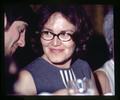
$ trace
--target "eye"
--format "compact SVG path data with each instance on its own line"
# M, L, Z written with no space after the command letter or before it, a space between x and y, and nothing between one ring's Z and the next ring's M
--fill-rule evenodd
M18 28L18 32L21 34L25 32L26 30L27 29L23 26L19 26Z
M47 31L43 31L41 35L42 38L46 40L51 40L53 38L53 34L51 32Z
M48 31L44 31L43 30L42 35L51 36L52 34L52 33Z
M18 32L21 33L25 32L25 29L19 29Z
M64 37L70 37L71 34L70 33L66 33L64 32L59 34L61 35L59 36Z
M48 31L43 31L42 33L47 35L51 33Z

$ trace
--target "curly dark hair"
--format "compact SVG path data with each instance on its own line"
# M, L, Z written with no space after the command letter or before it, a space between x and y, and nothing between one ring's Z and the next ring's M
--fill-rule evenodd
M90 35L92 34L93 30L92 25L83 7L79 5L73 4L68 5L64 4L51 4L47 5L42 5L42 6L37 12L37 13L39 17L38 25L39 35L40 37L41 29L42 31L44 25L48 20L52 14L56 12L60 12L66 19L74 25L75 25L77 30L76 31L74 35L73 36L73 41L75 42L76 46L77 50L78 49L77 51L81 50L81 47L84 43L85 45L86 40L88 40Z

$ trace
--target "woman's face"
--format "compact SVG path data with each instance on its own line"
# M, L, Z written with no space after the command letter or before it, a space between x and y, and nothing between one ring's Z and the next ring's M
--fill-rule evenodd
M8 30L3 30L5 31L4 36L4 41L5 55L11 55L15 52L18 47L24 47L25 45L25 37L26 27L27 23L23 21L14 21L11 25ZM5 26L6 26L7 20L6 16L3 17L5 17L4 22L5 22Z
M41 41L43 48L44 53L43 57L49 62L53 64L55 64L64 65L65 63L69 66L71 60L71 56L73 53L75 48L75 44L73 40L71 39L68 41L64 42L60 40L59 40L57 36L56 35L53 39L48 41L43 39L44 38L40 38L41 40ZM57 12L51 15L51 16L45 24L42 31L48 31L53 33L57 35L58 34L62 32L69 33L72 35L76 31L76 27L71 23L64 17L63 17L61 13ZM69 63L69 64L66 63L70 62Z

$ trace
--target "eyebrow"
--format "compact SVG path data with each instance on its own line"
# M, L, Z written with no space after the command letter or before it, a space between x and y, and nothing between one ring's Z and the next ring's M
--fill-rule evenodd
M52 29L45 27L41 30L45 30L52 31Z
M25 28L29 26L28 25L27 23L23 23L22 25L18 25L23 27L24 25Z
M45 27L44 26L43 30L47 30L53 32L53 30L49 28ZM65 32L69 31L74 33L74 31L72 30L61 30L61 32Z
M25 28L27 28L25 27L29 25L26 23L16 26L22 28L20 27Z

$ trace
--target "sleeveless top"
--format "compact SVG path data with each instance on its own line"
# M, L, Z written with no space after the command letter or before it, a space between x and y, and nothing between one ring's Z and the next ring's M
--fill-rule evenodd
M112 94L115 95L115 84L114 73L115 75L114 70L114 60L112 59L108 60L102 67L103 68L100 68L96 71L104 71L102 72L106 73L107 77L108 77L111 89Z
M69 67L71 68L65 69L59 68L53 65L52 65L48 62L42 58L40 57L39 57L31 63L27 66L26 65L25 70L29 71L30 72L32 76L36 87L37 93L46 92L52 93L60 89L67 88L67 82L70 80L83 79L85 77L89 79L91 78L91 70L87 62L84 61L80 59L78 59Z

